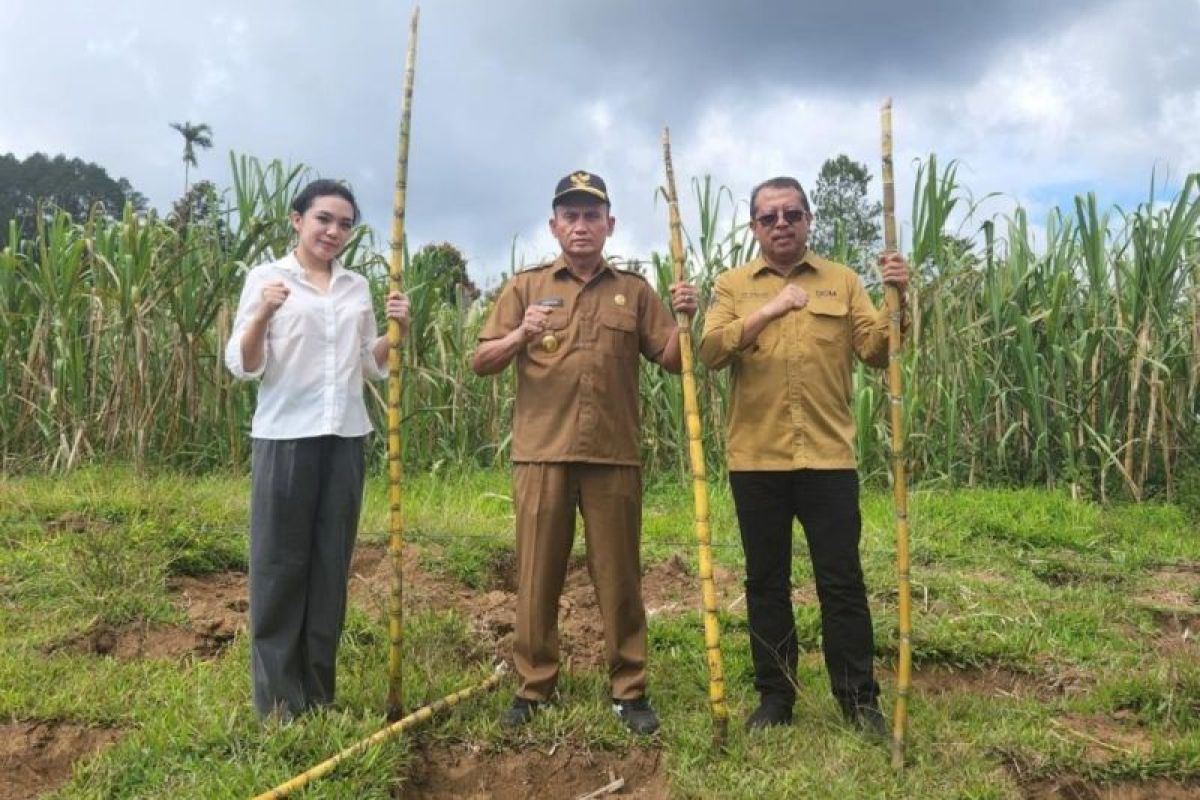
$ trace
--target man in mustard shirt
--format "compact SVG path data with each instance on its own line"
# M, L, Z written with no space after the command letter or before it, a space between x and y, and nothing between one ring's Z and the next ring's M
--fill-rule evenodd
M496 374L515 361L517 382L512 441L518 591L514 662L520 684L513 702L500 721L508 729L525 724L553 694L559 671L558 608L579 509L584 521L587 560L605 630L605 649L613 709L634 733L653 733L660 724L646 697L647 626L641 591L640 547L641 491L639 433L639 355L677 374L681 368L678 329L674 318L645 279L636 273L615 269L603 257L603 246L615 227L605 183L596 175L580 171L564 177L556 186L549 225L562 250L556 261L517 273L505 286L481 332L472 367L478 375ZM696 290L686 283L671 286L672 308L691 317L696 308Z
M700 359L711 368L731 368L732 382L728 438L729 477L746 559L746 593L752 655L760 704L746 722L751 730L792 723L798 651L791 599L792 519L798 519L807 538L821 611L824 657L833 692L848 722L872 735L887 736L887 726L877 703L879 688L873 677L873 633L858 548L861 526L851 403L853 357L880 368L888 361L888 314L875 309L855 271L811 253L806 246L813 214L799 181L783 176L757 186L751 196L751 226L762 256L719 275L701 339ZM888 253L879 258L884 282L905 290L909 267L898 254Z

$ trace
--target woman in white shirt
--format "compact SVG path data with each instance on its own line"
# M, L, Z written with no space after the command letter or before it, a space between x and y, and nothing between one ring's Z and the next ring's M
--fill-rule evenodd
M250 570L250 623L254 704L260 715L275 714L285 719L333 702L337 648L345 615L347 580L363 493L365 436L372 431L364 400L364 380L387 378L388 337L378 336L368 283L362 275L346 270L337 259L360 215L352 193L336 180L318 180L305 187L293 201L290 219L298 238L295 250L276 262L255 267L246 276L233 331L225 352L226 364L236 378L261 380L253 423ZM394 292L386 299L386 315L408 330L408 299Z

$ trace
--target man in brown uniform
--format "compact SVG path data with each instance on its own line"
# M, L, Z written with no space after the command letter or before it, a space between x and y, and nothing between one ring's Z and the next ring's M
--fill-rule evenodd
M556 261L518 273L507 283L481 332L472 367L480 376L497 373L516 360L517 384L511 455L516 513L516 553L519 573L514 661L520 684L512 705L501 718L503 728L522 726L551 697L558 675L558 607L573 539L577 507L584 521L588 565L605 629L605 651L614 710L635 733L652 733L659 723L646 697L647 629L640 582L641 487L639 437L639 354L678 374L681 368L677 323L642 276L612 268L603 257L603 246L615 227L605 183L593 174L578 171L562 179L556 186L549 225L562 250ZM689 284L672 285L672 308L691 317L696 308L696 291Z
M874 367L886 366L888 355L888 313L875 309L855 271L811 253L806 246L812 214L801 185L793 178L774 178L757 187L751 197L751 226L762 256L718 277L700 345L700 359L712 368L731 367L732 384L728 447L729 476L746 559L746 593L755 683L762 702L746 723L751 730L792 723L798 653L790 587L793 518L800 521L808 542L821 611L823 648L832 689L846 719L861 730L885 737L888 731L877 702L878 686L873 677L873 636L858 547L861 530L851 397L853 356ZM879 258L884 282L905 289L909 267L898 254L888 253Z

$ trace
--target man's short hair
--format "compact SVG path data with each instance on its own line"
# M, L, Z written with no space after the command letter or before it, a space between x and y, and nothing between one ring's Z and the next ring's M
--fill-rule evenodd
M804 210L811 214L811 208L806 193L797 179L785 176L770 178L757 185L753 190L751 195L750 206L751 217L755 217L757 196L762 189L795 189L800 195Z

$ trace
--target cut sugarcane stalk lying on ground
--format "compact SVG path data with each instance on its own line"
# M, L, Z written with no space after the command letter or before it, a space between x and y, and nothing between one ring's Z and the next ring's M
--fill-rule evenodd
M341 762L374 746L390 739L443 711L494 687L499 683L506 670L503 665L497 667L493 675L478 685L461 690L436 701L391 724L372 735L344 749L330 758L270 790L256 796L253 800L281 800L315 780L331 773Z

